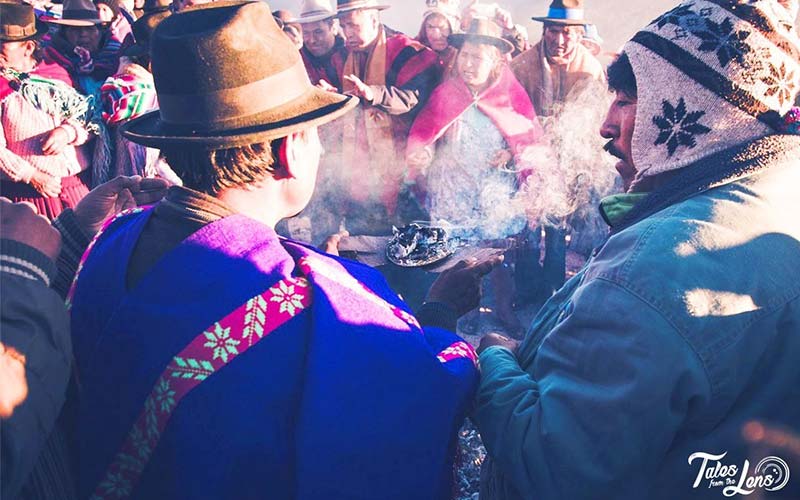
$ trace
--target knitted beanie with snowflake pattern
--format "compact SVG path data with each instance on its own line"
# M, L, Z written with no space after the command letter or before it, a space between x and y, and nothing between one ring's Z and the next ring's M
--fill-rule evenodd
M641 177L679 169L716 152L784 130L784 117L790 110L800 89L800 43L789 12L776 0L688 0L655 20L625 45L624 52L628 55L637 81L638 101L632 147L633 161Z

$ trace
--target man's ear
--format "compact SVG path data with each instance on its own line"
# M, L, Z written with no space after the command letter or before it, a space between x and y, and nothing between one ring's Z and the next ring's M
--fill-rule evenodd
M297 169L303 167L301 159L303 151L308 142L307 131L303 130L289 135L282 139L278 151L280 156L276 159L282 167L282 175L275 178L296 178Z

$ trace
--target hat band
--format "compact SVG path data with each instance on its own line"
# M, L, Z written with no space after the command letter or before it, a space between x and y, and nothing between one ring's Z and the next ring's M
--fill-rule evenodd
M322 9L317 9L319 10L315 10L301 13L301 18L310 17L323 14L333 16L335 15L335 12L332 12L328 10Z
M238 87L200 94L158 94L161 119L165 122L173 125L194 126L208 128L209 123L234 120L271 110L302 96L311 86L304 64L299 58L297 63L284 71L260 80Z
M99 17L97 11L87 10L64 10L62 14L62 20L99 20Z
M12 25L3 25L3 35L11 37L25 37L33 35L37 33L35 22L26 26Z
M556 8L550 8L548 12L548 18L556 19L573 20L580 20L584 19L584 9Z

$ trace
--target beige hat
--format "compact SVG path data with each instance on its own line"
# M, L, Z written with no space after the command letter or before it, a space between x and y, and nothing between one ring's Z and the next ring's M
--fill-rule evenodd
M338 14L358 10L384 10L389 8L389 5L378 4L377 0L338 0L337 8Z
M317 22L332 18L336 16L336 10L332 5L330 0L303 0L301 6L299 17L290 20L287 22L300 24Z

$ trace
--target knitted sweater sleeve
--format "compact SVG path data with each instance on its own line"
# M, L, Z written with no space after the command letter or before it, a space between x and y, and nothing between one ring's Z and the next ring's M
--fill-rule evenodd
M1 103L0 105L0 170L13 181L29 183L35 171L35 167L23 158L8 149L4 127L5 125L5 116Z

